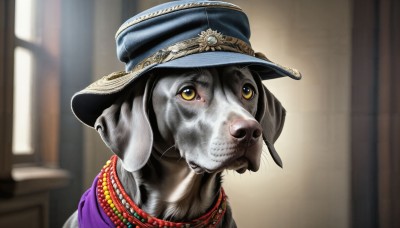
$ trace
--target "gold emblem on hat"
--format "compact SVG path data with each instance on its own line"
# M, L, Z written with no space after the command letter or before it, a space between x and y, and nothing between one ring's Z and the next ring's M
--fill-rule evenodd
M224 43L224 36L219 32L215 30L213 30L209 28L205 31L202 31L199 35L200 44L199 42L200 52L207 51L214 51L218 50L219 51L223 49L219 46Z

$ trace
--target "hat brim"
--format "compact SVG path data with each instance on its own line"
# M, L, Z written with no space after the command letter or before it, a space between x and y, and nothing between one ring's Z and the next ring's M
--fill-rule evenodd
M262 59L248 55L239 53L231 52L224 52L217 51L213 52L207 52L196 54L191 55L184 57L168 62L159 65L158 67L167 68L175 68L214 67L221 66L238 64L256 68L262 79L265 80L288 76L289 77L297 80L301 79L301 74L297 70L287 67Z
M214 67L239 64L248 66L258 72L262 80L272 79L286 76L297 80L301 79L301 74L296 70L259 58L248 55L232 52L214 51L216 52L206 52L190 55L167 62L159 64L153 64L139 71L133 72L120 72L111 74L96 81L84 89L74 95L71 101L72 111L79 120L90 127L94 127L95 120L100 116L104 109L108 108L117 98L122 90L128 87L135 81L141 78L149 72L155 69L197 68Z

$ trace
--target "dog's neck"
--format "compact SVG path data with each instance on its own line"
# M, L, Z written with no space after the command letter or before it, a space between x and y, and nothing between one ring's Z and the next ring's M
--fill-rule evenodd
M206 173L200 175L191 170L184 159L169 158L161 156L157 153L153 153L148 163L139 171L131 172L126 171L119 162L117 168L119 177L124 186L125 190L138 206L149 214L155 217L172 221L188 221L196 218L200 216L212 207L218 196L221 185L221 173L216 173L212 174Z

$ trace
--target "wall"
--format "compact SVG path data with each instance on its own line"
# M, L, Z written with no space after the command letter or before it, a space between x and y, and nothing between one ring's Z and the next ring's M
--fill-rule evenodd
M119 71L124 69L124 65L118 60L116 56L115 42L114 35L121 23L122 6L122 0L106 1L108 0L96 0L94 3L94 35L95 39L93 41L93 74L92 82L115 71ZM93 179L98 173L101 168L109 158L111 154L102 141L94 129L85 127L85 160L84 185L87 189L92 183Z
M233 1L248 12L253 34L252 43L255 50L264 52L268 58L281 64L298 68L305 76L300 82L286 78L272 80L265 83L284 105L288 112L286 122L281 136L276 143L276 147L284 163L284 169L276 167L266 149L260 171L241 175L230 172L225 175L225 187L234 211L234 215L239 227L308 227L349 227L350 169L349 131L350 73L351 9L349 0L283 0L279 1L267 0ZM95 13L94 73L93 80L103 75L122 68L115 56L114 34L120 23L120 1L96 1ZM86 185L90 184L93 178L110 154L94 131L86 130ZM139 8L148 6L150 1L140 1Z
M249 13L252 27L252 45L255 50L264 52L268 58L281 64L297 68L302 72L304 77L301 81L295 81L288 78L277 79L264 82L282 103L287 110L286 122L281 136L276 143L277 150L283 160L284 169L277 168L266 150L260 172L241 175L228 173L226 177L226 190L229 195L239 227L298 227L349 227L350 217L350 148L349 128L350 108L350 67L351 33L350 0L326 0L322 1L302 0L285 0L281 1L265 0L253 0L251 4L235 1Z
M93 59L92 54L93 25L94 25L92 18L94 12L92 7L94 0L81 1L79 0L71 0L69 1L60 1L61 16L60 45L60 88L59 133L58 158L60 168L68 171L71 177L70 184L65 188L51 191L50 198L49 216L50 220L49 227L61 227L64 222L76 209L83 190L82 182L84 181L83 174L85 168L84 166L82 150L84 146L84 134L81 123L77 120L71 111L70 102L72 95L89 83L92 80L87 76L93 73L91 64Z

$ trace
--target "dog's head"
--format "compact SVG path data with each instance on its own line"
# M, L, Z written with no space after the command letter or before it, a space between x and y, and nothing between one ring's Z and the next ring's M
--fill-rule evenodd
M125 91L121 97L111 106L105 110L95 123L95 127L108 147L121 158L124 168L129 171L134 171L143 167L147 162L152 152L157 156L181 159L185 159L190 167L197 173L208 172L218 172L224 169L232 169L241 173L247 170L255 171L259 170L263 141L265 142L274 160L281 167L282 162L273 145L281 132L285 117L285 111L281 104L268 90L262 83L259 76L246 67L230 66L216 68L161 70L154 71L152 76L135 84L135 87Z

